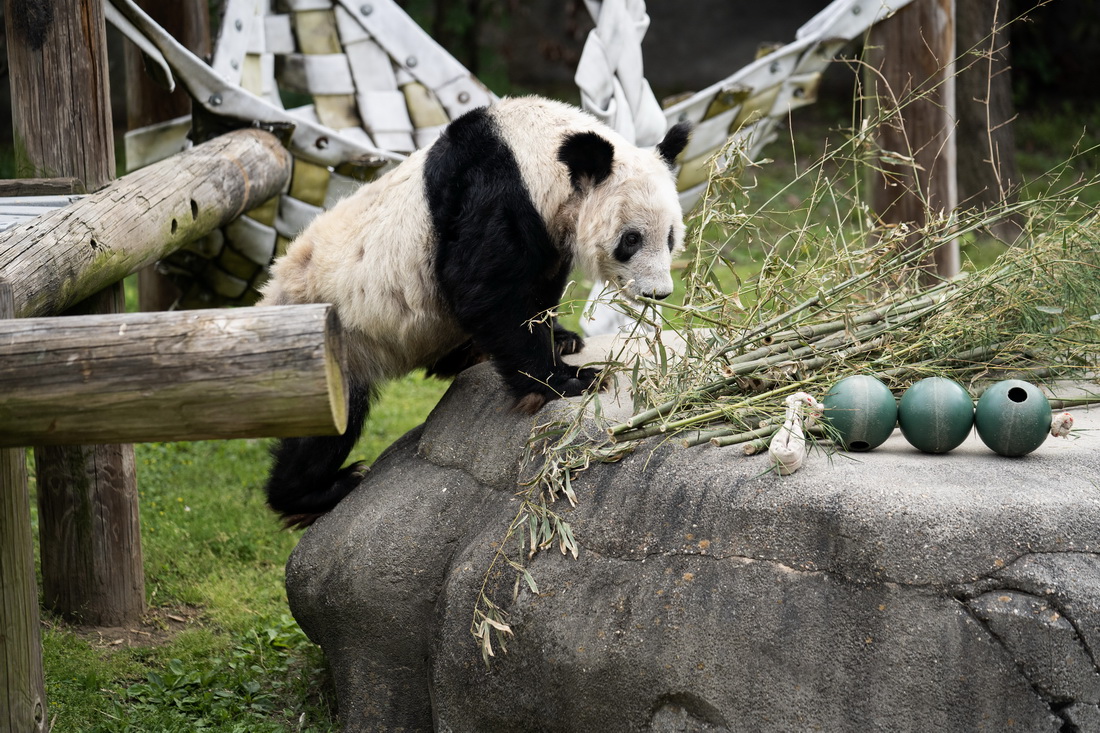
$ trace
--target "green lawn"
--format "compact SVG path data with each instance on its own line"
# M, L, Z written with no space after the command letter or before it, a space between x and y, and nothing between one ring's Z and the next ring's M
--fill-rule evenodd
M146 582L150 612L145 624L122 630L77 629L47 615L43 621L49 718L56 731L324 731L334 728L335 704L321 655L289 617L283 583L283 566L299 535L281 530L261 499L267 444L264 440L140 445L136 448ZM744 229L727 243L722 230L707 231L705 239L723 244L734 261L734 271L723 276L727 282L754 272L766 251L794 231L809 232L844 221L846 215L829 196L814 196L826 185L842 191L859 185L853 171L839 165L829 169L829 180L798 175L829 145L841 140L850 115L822 109L812 114L805 110L795 116L796 136L778 140L766 151L773 161L751 171L746 203L762 209L751 238ZM1079 138L1084 148L1098 143L1099 108L1085 114L1060 112L1023 117L1017 122L1021 171L1029 181L1028 196L1043 186L1040 176L1066 158ZM398 436L422 421L448 385L414 374L389 386L380 398L354 456L371 461ZM989 259L990 244L968 239L964 254L981 262ZM1071 175L1096 173L1096 152L1073 161ZM583 298L588 288L581 282L571 297ZM575 327L576 314L562 319Z

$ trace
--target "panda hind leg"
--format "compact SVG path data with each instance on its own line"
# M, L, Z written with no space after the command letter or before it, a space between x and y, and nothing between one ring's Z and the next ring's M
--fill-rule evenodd
M265 489L268 506L280 515L286 528L304 528L332 509L348 494L359 485L368 468L362 461L341 467L360 437L374 393L369 385L352 383L349 392L349 410L347 428L342 435L280 439L272 448L272 466Z

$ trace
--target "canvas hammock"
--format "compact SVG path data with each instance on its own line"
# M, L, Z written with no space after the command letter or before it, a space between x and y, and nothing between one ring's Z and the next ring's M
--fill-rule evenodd
M221 303L254 301L272 259L322 210L414 151L431 143L450 120L471 109L492 103L494 95L390 0L280 0L277 12L270 0L229 0L210 64L197 57L150 19L132 0L105 0L107 19L143 50L169 87L180 82L203 114L243 124L293 125L287 145L295 160L291 182L280 196L159 264L185 286L178 307L200 307ZM582 52L575 78L585 108L641 147L655 144L669 125L688 119L696 128L676 167L677 185L686 211L703 192L714 156L725 149L755 160L790 110L813 102L822 73L842 47L911 0L835 0L798 30L795 41L764 55L727 77L662 109L644 77L641 43L650 25L643 0L584 0L595 23ZM133 170L190 146L191 118L182 118L127 133L126 164ZM305 103L288 110L282 100L294 96ZM614 322L594 330L615 329Z

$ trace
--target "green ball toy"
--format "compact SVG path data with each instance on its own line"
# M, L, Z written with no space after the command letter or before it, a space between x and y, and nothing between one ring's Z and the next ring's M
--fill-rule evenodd
M837 433L843 448L850 451L869 451L881 445L891 434L897 421L897 405L891 392L878 378L862 375L843 378L833 386L823 400L824 418Z
M980 397L975 410L975 423L980 439L993 451L1003 456L1014 457L1026 455L1039 447L1045 440L1050 429L1052 416L1048 399L1035 385L1021 380L1004 380L989 387Z
M901 398L898 409L898 422L903 435L910 444L923 452L935 454L947 453L957 447L965 440L974 423L974 409L972 399L964 387L955 381L940 377L932 377L918 381L908 388Z

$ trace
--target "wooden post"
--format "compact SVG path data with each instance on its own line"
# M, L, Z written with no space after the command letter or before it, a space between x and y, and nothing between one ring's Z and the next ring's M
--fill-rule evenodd
M0 320L0 446L214 439L277 436L286 437L343 433L347 419L342 332L333 307L327 304L306 305Z
M158 85L144 69L143 53L133 44L127 42L125 53L127 113L127 129L132 130L190 114L192 100L180 85L171 93ZM161 0L138 0L137 4L184 46L200 57L208 57L210 50L209 10L206 0L178 0L166 3ZM165 276L149 265L138 272L139 311L162 311L170 308L179 295L179 289Z
M74 176L82 181L87 190L97 190L112 180L115 166L109 87L105 21L101 0L4 0L7 33L17 170L22 175L32 177ZM93 624L119 624L138 619L144 608L144 587L138 526L137 493L132 446L105 445L92 447L51 448L37 451L39 523L44 595L48 606L65 616ZM95 301L94 307L123 310L124 298L120 281Z
M868 171L871 206L883 223L920 227L937 217L949 215L957 205L956 170L954 61L955 57L954 0L916 0L871 29L865 57L867 69L865 86L875 108L871 119L878 124L878 144L885 153L878 170ZM954 241L939 247L926 267L941 277L951 277L959 273L959 245ZM921 242L910 240L910 247L921 247Z
M1005 0L969 0L957 6L957 44L960 58L956 92L958 120L958 185L960 206L967 208L985 208L1014 202L1020 179L1016 159L1016 149L1013 122L1015 115L1012 93L1008 23L1011 17ZM1018 217L1010 217L990 227L994 236L1008 243L1015 242L1023 231Z
M138 620L144 611L144 583L133 444L97 444L35 447L40 552L44 606L72 621L91 625L118 626ZM67 315L123 313L125 309L121 284L104 290L68 311Z
M0 449L0 730L46 732L47 725L38 598L34 571L33 542L27 480L25 449ZM14 311L10 286L0 278L0 318L12 318Z
M73 176L82 181L88 190L96 190L112 180L114 172L114 152L108 81L108 64L102 3L91 0L4 0L8 51L11 86L13 132L18 177L46 177Z

